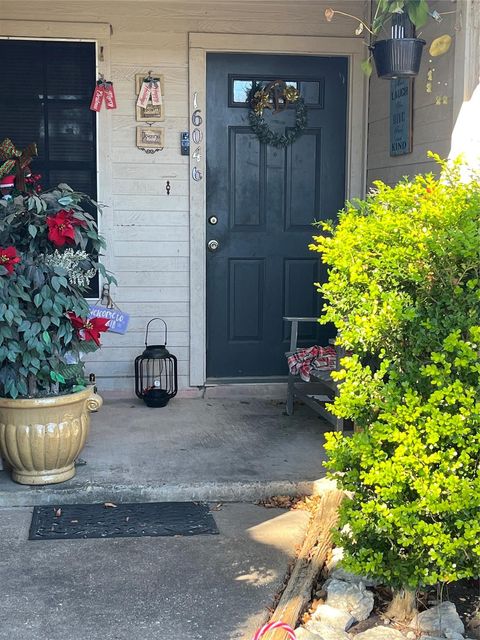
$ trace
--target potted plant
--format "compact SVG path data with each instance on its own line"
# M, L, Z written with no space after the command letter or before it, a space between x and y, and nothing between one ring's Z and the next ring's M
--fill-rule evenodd
M329 8L325 9L325 18L329 23L336 14L347 16L357 21L358 25L355 32L358 36L366 31L370 35L369 56L362 62L362 68L368 76L372 71L372 56L375 62L378 76L385 79L412 77L418 75L423 48L426 43L423 39L415 37L415 27L421 27L426 23L430 13L427 0L378 0L371 24L357 17L347 13ZM378 38L385 27L390 27L389 38Z
M0 146L0 158L4 161L0 168L0 454L11 468L13 480L23 484L49 484L63 481L75 476L75 460L85 443L89 428L89 412L100 407L102 401L85 382L83 354L98 349L100 333L107 330L107 321L103 319L88 319L89 307L84 297L91 280L98 271L109 281L113 280L99 261L100 252L105 246L94 219L84 208L99 208L86 194L75 192L65 183L44 192L38 184L39 176L24 177L29 164L7 139ZM16 176L3 175L13 169L17 172Z

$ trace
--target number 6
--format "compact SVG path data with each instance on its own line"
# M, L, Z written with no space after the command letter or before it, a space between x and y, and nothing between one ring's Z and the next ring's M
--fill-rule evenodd
M193 112L192 117L192 124L196 127L200 126L202 124L203 120L203 119L200 114L201 110L197 109Z

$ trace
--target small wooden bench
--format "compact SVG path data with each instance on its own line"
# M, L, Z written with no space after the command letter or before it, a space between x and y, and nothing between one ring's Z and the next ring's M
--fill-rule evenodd
M286 409L287 415L293 415L295 400L300 400L334 426L336 431L343 431L344 423L343 419L338 418L326 409L325 405L333 401L338 394L338 384L332 379L330 371L318 371L312 373L310 382L303 382L299 375L293 375L289 371ZM290 351L285 354L287 358L295 352L297 348L299 323L308 322L318 322L318 318L298 317L284 317L284 320L291 323L290 342ZM344 351L337 348L336 371L340 368L340 361ZM335 340L331 340L329 344L334 344Z

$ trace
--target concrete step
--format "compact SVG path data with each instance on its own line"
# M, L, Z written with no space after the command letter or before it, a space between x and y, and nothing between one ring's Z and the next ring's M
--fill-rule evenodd
M334 486L333 482L324 478L314 481L223 482L188 484L172 484L147 485L95 482L78 483L73 479L67 483L38 487L19 485L12 481L6 471L0 473L0 508L64 504L78 504L104 502L146 502L179 501L234 502L254 502L275 495L305 495L320 494Z

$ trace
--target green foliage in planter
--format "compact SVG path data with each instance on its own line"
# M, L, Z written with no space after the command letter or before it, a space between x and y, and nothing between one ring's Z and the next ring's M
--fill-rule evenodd
M460 166L448 167L443 164L440 181L429 174L389 187L379 182L365 200L347 204L337 223L324 225L325 235L317 236L313 246L329 267L329 281L320 288L326 302L322 322L334 322L339 332L338 341L351 353L342 362L340 395L331 409L339 416L352 419L359 430L351 437L330 433L327 443L329 472L339 473L340 483L355 496L343 505L342 522L349 525L339 537L346 550L346 566L359 573L380 577L392 586L412 588L479 575L480 560L480 286L480 182L476 178L467 183L460 181Z
M0 395L13 398L43 396L72 391L84 385L82 355L98 347L95 341L88 341L91 336L75 327L67 313L86 320L89 311L88 304L84 298L90 279L99 271L107 280L111 279L98 259L105 244L91 215L84 210L83 204L98 207L87 195L72 191L68 185L60 185L56 188L39 194L25 194L0 199ZM64 261L70 254L71 260Z

